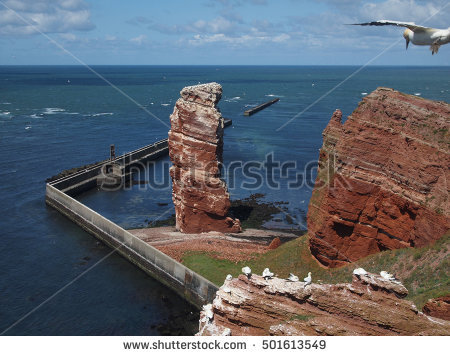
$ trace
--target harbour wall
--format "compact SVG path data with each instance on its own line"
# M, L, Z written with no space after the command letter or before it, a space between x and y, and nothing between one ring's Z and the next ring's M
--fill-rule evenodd
M173 290L196 307L200 308L204 305L213 302L218 286L130 233L80 202L72 196L95 187L99 178L104 175L104 167L113 164L120 166L124 175L133 166L148 160L155 160L168 154L168 141L165 139L118 157L113 160L103 162L93 165L69 175L51 181L46 184L46 204L54 208L88 232L112 248L128 260L165 285ZM230 126L233 121L226 119L223 126Z
M57 210L91 234L105 243L131 262L162 283L176 292L188 301L199 308L203 305L212 302L218 289L216 285L150 245L141 240L119 226L55 187L51 183L47 183L46 190L46 203Z

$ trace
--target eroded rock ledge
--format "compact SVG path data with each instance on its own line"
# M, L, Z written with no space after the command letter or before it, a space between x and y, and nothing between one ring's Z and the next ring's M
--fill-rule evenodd
M212 305L205 306L200 316L199 335L408 335L450 335L450 322L430 317L418 311L413 303L402 298L407 295L407 290L400 282L387 280L376 274L369 273L365 275L353 275L353 283L337 284L306 284L302 282L292 282L278 278L266 279L257 275L252 275L250 279L243 275L226 281L217 293Z
M239 220L226 216L231 205L225 181L220 178L220 165L222 161L223 143L223 118L216 106L222 96L222 87L216 83L209 83L184 88L181 92L181 98L177 100L174 110L171 116L171 129L169 133L169 154L173 165L170 170L173 184L173 198L176 215L176 228L180 231L186 233L197 233L213 231L224 232L239 232L241 229Z
M427 100L386 88L379 88L361 100L357 108L342 125L342 113L337 109L323 133L323 145L320 151L318 176L309 206L307 218L311 253L323 264L330 267L336 267L380 251L408 247L422 247L437 240L447 232L450 227L449 185L450 179L450 136L448 131L450 123L450 104Z

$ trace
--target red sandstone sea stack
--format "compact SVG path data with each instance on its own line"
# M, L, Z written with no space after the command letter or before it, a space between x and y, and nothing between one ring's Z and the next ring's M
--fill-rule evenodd
M171 117L171 129L169 133L169 153L173 165L170 170L173 184L173 198L176 215L176 228L180 231L186 233L197 233L213 231L224 232L241 232L240 221L227 216L230 205L229 194L225 183L220 177L220 165L222 161L223 143L223 118L216 106L222 96L222 87L216 83L209 83L184 88L181 92L181 98L177 101Z
M318 173L308 212L308 229L311 253L323 264L330 267L337 267L347 263L384 250L408 247L420 247L432 243L444 235L450 227L449 185L450 177L450 143L448 130L450 125L450 104L427 100L386 88L379 88L363 99L345 123L341 122L342 113L337 109L323 133L323 145L320 151Z

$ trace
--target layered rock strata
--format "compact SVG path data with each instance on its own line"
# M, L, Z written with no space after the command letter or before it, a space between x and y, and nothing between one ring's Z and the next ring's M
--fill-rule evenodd
M343 125L341 112L337 109L323 133L323 145L320 151L318 174L309 207L307 219L311 253L325 266L336 267L380 251L408 247L422 247L435 241L445 234L450 227L449 185L450 179L450 136L448 131L450 124L450 104L427 100L386 88L379 88L362 100Z
M450 321L450 295L437 298L428 300L428 301L424 306L422 310L426 314L430 316Z
M223 119L216 106L222 96L222 87L216 83L209 83L184 88L181 92L181 98L177 100L174 110L171 116L171 129L169 133L169 154L173 165L170 170L173 184L173 191L172 195L176 214L176 228L180 231L186 233L197 233L213 231L224 232L241 232L240 222L227 216L230 205L229 194L225 183L220 177L220 165L222 161L223 143Z
M430 317L418 311L413 303L402 298L407 294L407 290L400 282L387 280L378 275L369 273L365 275L353 275L353 283L339 284L314 284L306 285L302 282L291 282L280 278L265 279L261 276L253 275L249 278L243 275L225 282L218 292L212 304L205 306L200 315L199 331L198 335L348 335L450 335L450 322Z

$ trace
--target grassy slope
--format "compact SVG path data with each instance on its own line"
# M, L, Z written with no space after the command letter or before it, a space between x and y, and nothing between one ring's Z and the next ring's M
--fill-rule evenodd
M364 267L367 271L377 273L381 270L386 270L395 273L409 291L408 299L412 300L420 309L429 298L450 294L449 262L450 234L447 234L432 246L417 249L404 249L384 252L370 256L341 268L331 269L322 268L311 256L306 235L284 244L277 249L236 264L230 261L214 259L204 253L187 252L184 256L183 263L190 268L218 285L222 285L225 277L229 273L235 276L241 273L241 267L249 265L254 273L261 274L264 268L267 267L281 278L285 278L291 272L302 278L311 270L314 282L320 280L324 283L331 283L350 282L352 278L352 270L357 267Z

